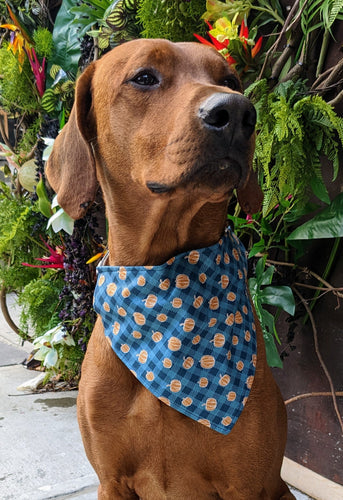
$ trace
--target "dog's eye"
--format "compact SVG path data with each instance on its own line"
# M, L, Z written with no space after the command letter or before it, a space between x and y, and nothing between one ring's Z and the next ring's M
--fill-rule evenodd
M149 87L159 84L159 80L157 78L154 74L148 71L145 71L140 73L130 80L134 83L140 86Z
M239 82L234 76L229 76L225 78L222 80L221 85L227 87L231 89L231 90L240 91L241 89Z

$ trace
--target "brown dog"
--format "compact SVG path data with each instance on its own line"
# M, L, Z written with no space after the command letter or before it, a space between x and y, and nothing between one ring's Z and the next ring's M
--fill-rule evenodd
M78 81L74 106L69 122L57 139L47 166L48 181L58 194L59 204L75 219L82 217L94 197L99 183L103 191L109 230L109 265L134 266L157 265L184 251L210 246L217 242L224 231L228 200L236 187L241 206L248 212L256 212L261 202L261 193L250 172L254 145L255 112L248 100L241 95L241 86L236 74L216 50L194 43L173 44L165 40L137 40L116 48L98 61L90 65ZM105 339L102 323L98 318L83 363L78 404L79 423L87 455L100 479L99 499L188 500L226 499L231 500L294 499L279 475L286 439L286 418L283 402L266 362L262 332L259 326L257 334L258 356L255 378L248 401L237 423L227 436L197 423L161 402L141 385L114 353Z

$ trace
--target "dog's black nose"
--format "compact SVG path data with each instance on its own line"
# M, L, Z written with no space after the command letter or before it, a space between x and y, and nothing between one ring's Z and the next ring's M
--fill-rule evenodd
M215 132L224 132L229 131L232 137L243 135L244 139L249 139L254 130L256 122L256 112L254 107L248 99L242 95L233 93L223 93L219 92L213 94L202 103L199 109L198 115L202 122L204 127Z

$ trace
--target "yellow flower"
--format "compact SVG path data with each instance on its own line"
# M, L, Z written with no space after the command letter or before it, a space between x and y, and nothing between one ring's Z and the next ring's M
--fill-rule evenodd
M24 47L30 52L30 46L16 25L12 24L4 24L0 26L0 28L10 29L11 33L10 42L8 46L8 50L12 50L13 54L17 56L19 63L21 69L24 62L25 54Z
M215 22L214 27L209 33L214 37L220 42L222 43L226 40L230 40L239 39L238 32L238 26L235 22L235 18L232 22L225 17L219 19Z

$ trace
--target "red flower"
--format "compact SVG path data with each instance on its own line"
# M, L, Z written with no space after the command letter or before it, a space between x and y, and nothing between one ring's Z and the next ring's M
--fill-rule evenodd
M63 255L64 248L57 246L55 250L47 243L43 241L44 244L51 254L47 257L39 258L34 259L42 262L45 264L37 265L25 263L21 264L28 267L41 268L51 268L64 269L64 253Z
M249 30L247 26L245 24L244 20L242 20L239 37L246 47L247 43L247 41L249 37Z
M253 48L252 48L251 52L252 58L254 58L260 50L262 45L262 37L260 37L257 41Z
M228 48L229 43L229 39L226 39L223 43L218 41L218 40L209 33L208 34L213 43L210 42L201 36L197 34L193 33L194 36L202 43L206 45L210 46L214 48L218 51L221 51ZM222 53L222 54L229 64L232 65L236 64L236 60L228 53ZM211 24L207 21L205 21L208 25L210 30L214 29L213 28Z
M46 60L44 56L41 65L39 62L36 54L34 48L31 48L31 51L26 51L36 82L36 87L41 98L44 94L45 86L45 64Z

